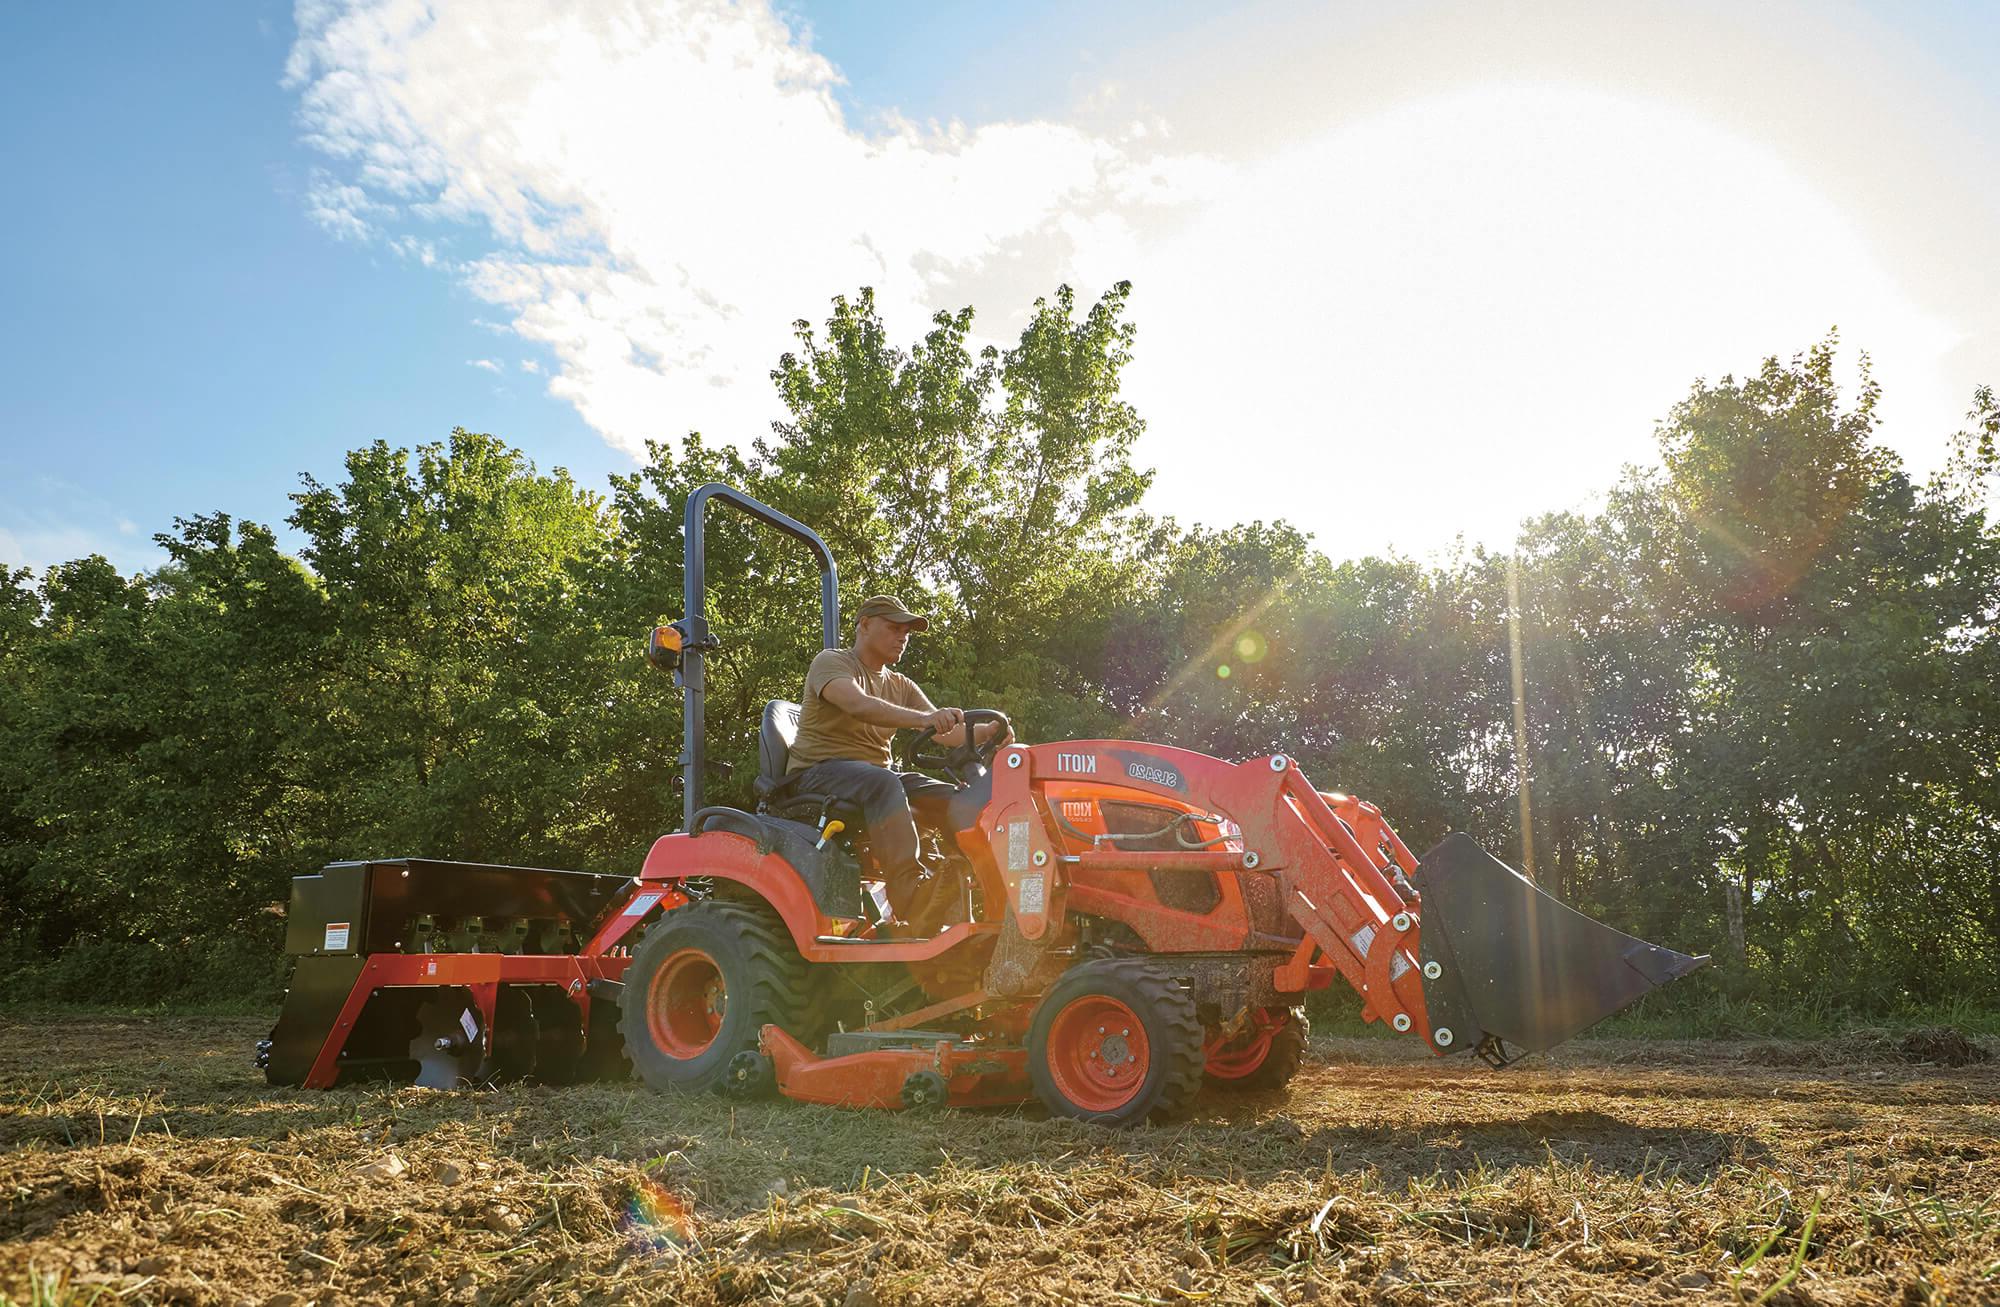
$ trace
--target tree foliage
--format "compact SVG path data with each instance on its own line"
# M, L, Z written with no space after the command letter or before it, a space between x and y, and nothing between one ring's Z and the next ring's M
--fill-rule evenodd
M866 289L797 334L770 375L789 416L746 451L689 435L596 494L486 435L354 450L337 485L305 479L289 521L303 546L289 557L268 528L215 514L178 520L158 571L126 578L97 556L0 582L0 964L52 992L90 976L97 996L150 997L187 987L246 952L270 959L289 876L333 858L406 853L623 871L678 820L679 697L637 656L640 633L681 610L681 508L699 484L729 481L821 530L839 557L843 605L889 590L936 615L907 665L940 702L1005 706L1029 739L1132 736L1239 757L1284 750L1320 782L1377 800L1417 848L1461 828L1518 862L1525 782L1537 879L1570 903L1675 946L1728 954L1732 890L1747 950L1725 982L1750 992L1871 1008L2000 994L2000 703L1995 702L2000 543L1982 497L1995 472L2000 409L1983 389L1944 469L1918 485L1876 436L1876 384L1841 395L1832 339L1744 378L1697 383L1659 426L1660 465L1629 471L1595 510L1531 518L1506 556L1461 547L1438 559L1330 559L1293 523L1192 527L1145 513L1144 423L1120 390L1136 339L1123 284L1086 306L1065 286L1038 304L1013 348L974 348L972 310L941 314L907 347L892 341ZM815 565L792 541L721 513L709 523L709 616L724 646L710 663L711 798L747 800L761 704L795 695L819 637ZM1517 624L1522 700L1515 702L1509 622Z

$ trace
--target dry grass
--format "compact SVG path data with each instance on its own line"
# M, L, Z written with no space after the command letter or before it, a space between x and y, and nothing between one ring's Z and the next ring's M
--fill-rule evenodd
M1855 1044L1856 1061L1817 1066L1811 1050L1725 1045L1588 1043L1503 1073L1421 1058L1383 1041L1324 1042L1288 1097L1208 1098L1190 1123L1121 1133L1045 1119L1037 1110L916 1117L659 1097L634 1085L455 1093L420 1090L266 1091L247 1062L262 1021L0 1018L0 1298L22 1302L829 1302L839 1304L1034 1302L2000 1302L2000 1073L1994 1065L1913 1065L1895 1041ZM393 1155L408 1168L391 1179L362 1174Z

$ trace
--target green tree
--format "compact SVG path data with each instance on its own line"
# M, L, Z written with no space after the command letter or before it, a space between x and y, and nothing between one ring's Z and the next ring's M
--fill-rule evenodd
M546 476L494 438L455 430L448 442L421 446L411 455L380 442L348 456L346 481L332 488L307 479L291 521L309 540L303 555L324 586L333 622L329 650L333 687L318 753L339 785L339 800L356 853L413 852L478 860L555 860L568 850L572 833L600 823L581 797L592 789L577 773L595 769L596 749L577 750L574 730L589 720L603 664L572 659L589 583L580 573L582 560L604 556L611 523L600 497L578 489L561 469Z
M1724 834L1723 864L1740 880L1758 956L1774 983L1878 1005L1883 999L1940 999L1972 985L1991 994L1996 961L1991 760L1996 755L1993 616L2000 601L2000 553L1979 504L1941 484L1919 489L1874 437L1877 388L1865 376L1855 405L1841 406L1830 341L1785 365L1770 359L1754 378L1698 387L1662 428L1671 502L1683 528L1679 557L1694 705L1683 769L1690 818ZM1831 976L1823 960L1834 955L1850 962Z
M208 955L240 952L246 931L253 951L275 947L277 919L268 912L298 868L326 857L324 811L315 803L317 775L296 726L310 716L320 604L311 580L262 527L217 514L178 522L178 534L157 537L170 561L151 576L127 581L98 558L52 569L39 595L46 617L24 660L9 667L10 682L21 688L6 723L21 759L10 771L11 814L26 838L9 846L9 893L33 927L14 946L46 952L88 940L106 948L146 944L92 981L95 993L137 996L181 982Z
M706 479L727 479L819 530L840 561L843 614L868 594L891 590L924 608L935 624L905 665L940 702L1004 705L1025 735L1043 737L1113 730L1099 673L1103 618L1137 572L1130 544L1144 528L1135 510L1148 477L1129 464L1141 423L1117 392L1133 336L1122 316L1130 288L1121 284L1081 314L1068 287L1040 302L1015 348L972 351L972 310L937 315L924 338L906 350L891 343L870 291L836 299L823 331L797 323L798 346L772 374L789 414L746 458L692 439L679 454L654 446L650 466L615 486L614 507L649 571L679 582L679 513L686 494ZM760 710L769 698L795 698L820 637L816 572L804 549L731 513L716 513L709 526L708 616L725 647L709 661L709 738L712 757L736 771L709 778L710 797L747 800Z
M128 579L98 556L0 582L0 961L19 991L156 997L244 971L228 949L273 952L287 878L330 858L409 853L626 871L678 817L679 695L638 656L645 629L682 611L682 508L697 486L725 480L819 528L840 558L843 608L889 589L934 615L907 667L942 701L1006 707L1027 738L1138 737L1236 758L1287 751L1320 783L1374 799L1418 850L1458 828L1512 860L1532 835L1537 878L1560 897L1648 937L1719 949L1728 887L1745 904L1749 969L1728 982L1749 994L1883 1009L1966 996L2000 999L2000 542L1985 503L2000 457L2000 404L1983 388L1943 470L1919 486L1877 439L1874 382L1842 399L1832 343L1690 391L1660 425L1661 466L1627 471L1599 509L1530 519L1506 556L1461 546L1440 559L1330 559L1286 522L1191 528L1143 513L1142 421L1120 391L1136 338L1122 284L1086 308L1060 287L1007 349L974 345L972 309L941 314L907 347L892 342L869 291L837 299L771 373L788 416L748 449L688 435L594 495L487 435L355 450L338 485L306 481L291 519L307 546L291 559L265 528L217 514L178 520L161 569ZM707 613L724 645L710 661L711 801L749 802L761 705L796 693L820 637L817 575L807 551L735 513L710 519Z

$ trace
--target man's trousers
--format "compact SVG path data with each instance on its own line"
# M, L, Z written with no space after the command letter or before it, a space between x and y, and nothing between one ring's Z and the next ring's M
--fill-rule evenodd
M892 910L900 920L915 920L925 871L918 857L918 838L912 805L935 811L956 791L952 785L918 773L899 773L865 762L844 759L819 762L794 775L790 786L796 793L826 794L852 802L861 808L870 843L885 880Z

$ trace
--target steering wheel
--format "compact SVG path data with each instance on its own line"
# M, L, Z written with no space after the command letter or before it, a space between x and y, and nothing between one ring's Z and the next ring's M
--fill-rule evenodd
M962 714L966 741L948 749L936 744L936 730L927 726L905 745L903 760L905 767L912 770L941 771L963 790L979 775L989 771L1002 741L1011 735L1011 724L1004 713L993 709L968 709ZM975 727L987 723L997 723L1001 729L993 732L985 744L977 744Z

